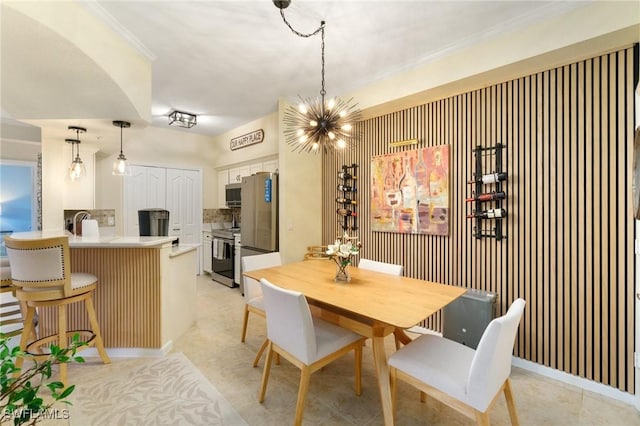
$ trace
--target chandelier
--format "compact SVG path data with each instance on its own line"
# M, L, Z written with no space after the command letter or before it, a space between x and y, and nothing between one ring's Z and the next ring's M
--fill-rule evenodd
M354 127L354 123L359 120L361 116L356 104L352 103L353 97L346 101L339 99L325 99L326 92L325 87L325 21L321 21L320 27L311 33L305 34L296 31L285 18L284 9L289 6L290 1L281 1L273 0L274 4L279 8L283 21L296 36L307 38L321 33L321 83L320 98L312 99L299 97L301 102L297 107L291 106L284 111L283 121L286 126L284 132L286 142L293 147L293 151L318 153L322 150L325 153L342 150L347 147L347 138L356 136Z

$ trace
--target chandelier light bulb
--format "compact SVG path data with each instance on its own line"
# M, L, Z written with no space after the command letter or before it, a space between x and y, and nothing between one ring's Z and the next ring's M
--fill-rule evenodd
M315 120L310 120L309 125L312 127L316 127L318 126L318 122Z
M299 142L302 143L306 142L308 140L308 136L303 134L299 139Z
M330 130L327 134L330 140L331 138L331 140L335 139L335 133L331 131Z
M327 101L327 109L330 110L334 108L335 106L335 100L336 99L332 98Z
M341 149L347 148L346 147L346 142L342 139L338 139L336 143L336 146Z
M298 110L303 114L307 114L308 111L306 107L302 102L300 105L299 103Z
M312 145L312 149L315 150L316 150L320 147L319 146L318 142L314 142Z
M346 111L343 110L339 112L339 114L340 118L344 118L346 115L347 114Z
M348 123L344 124L341 128L343 130L347 132L351 130L352 130L352 125Z

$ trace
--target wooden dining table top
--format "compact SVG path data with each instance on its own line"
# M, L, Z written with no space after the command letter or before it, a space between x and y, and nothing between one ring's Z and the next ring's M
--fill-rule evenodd
M276 267L244 272L246 276L258 280L265 278L274 285L304 294L307 298L323 303L399 328L410 328L444 307L466 292L466 288L448 285L407 277L391 275L350 266L351 282L334 281L336 266L331 259L301 261Z

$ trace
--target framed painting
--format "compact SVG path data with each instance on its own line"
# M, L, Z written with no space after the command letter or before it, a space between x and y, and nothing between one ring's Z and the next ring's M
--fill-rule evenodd
M440 145L373 157L371 163L371 210L373 231L417 234L448 235L450 218L449 197L449 145Z

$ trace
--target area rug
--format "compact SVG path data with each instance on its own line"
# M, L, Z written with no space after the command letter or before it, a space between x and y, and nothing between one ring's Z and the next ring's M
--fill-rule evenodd
M110 425L248 425L219 392L182 353L176 353L160 359L147 360L142 363L114 363L108 375L96 375L94 380L82 380L78 383L71 399L73 404L70 408L70 426Z

